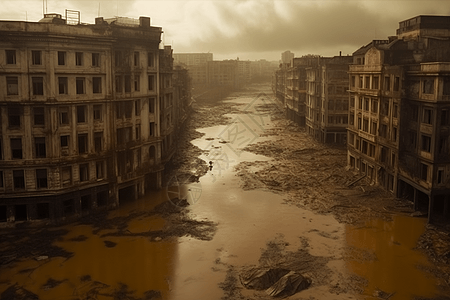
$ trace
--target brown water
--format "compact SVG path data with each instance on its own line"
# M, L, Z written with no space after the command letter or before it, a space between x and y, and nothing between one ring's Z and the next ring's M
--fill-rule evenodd
M389 299L409 299L413 296L431 297L436 294L435 279L417 267L429 265L426 259L420 252L414 250L416 241L424 229L424 220L405 217L395 217L393 221L369 220L363 228L340 224L330 215L318 215L313 212L284 204L283 196L266 191L243 191L233 169L239 162L246 161L267 160L267 158L238 150L249 143L272 138L259 136L272 125L268 116L245 113L232 116L232 126L217 126L200 129L206 135L192 142L201 148L211 150L201 158L207 161L213 161L213 169L201 178L200 182L180 187L185 195L189 195L190 214L194 219L218 222L217 232L211 241L198 240L191 237L174 238L167 240L153 241L145 237L100 237L112 230L104 230L94 235L91 225L70 225L63 227L70 231L57 245L75 254L71 259L66 259L55 257L40 261L30 259L0 269L0 293L16 283L44 299L76 299L90 295L102 299L112 299L105 294L120 290L121 283L126 285L134 297L142 297L147 290L159 290L164 299L219 299L224 295L218 284L224 280L228 266L240 266L258 263L262 249L268 241L278 237L289 243L288 250L295 250L302 247L302 241L308 240L310 255L326 257L328 261L329 274L324 274L332 285L351 275L361 276L367 283L362 296L343 291L338 294L330 291L330 286L312 284L310 288L288 299L310 298L315 299L368 299L378 290L395 294ZM148 210L166 199L167 191L163 190L131 203L127 203L110 213L110 217L125 216L134 211ZM141 216L129 221L127 229L133 234L163 228L165 221L157 216L147 217ZM255 99L255 95L242 94L231 101L238 103L248 103ZM44 287L49 278L63 282L53 288ZM115 247L106 247L105 241L116 243ZM70 240L80 236L86 236L84 241ZM87 274L91 281L82 280ZM254 112L253 106L247 109Z

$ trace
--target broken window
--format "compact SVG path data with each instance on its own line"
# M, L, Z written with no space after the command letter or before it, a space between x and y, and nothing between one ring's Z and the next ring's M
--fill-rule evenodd
M94 135L94 144L96 153L100 153L103 149L102 145L103 143L103 132L95 132Z
M79 154L83 154L88 152L88 134L78 134L78 150Z
M426 94L434 94L434 79L424 79L423 82L423 93Z
M7 91L7 95L17 95L19 94L18 83L18 77L16 76L8 76L6 77Z
M8 120L9 128L16 128L21 127L21 123L22 109L20 106L16 106L12 107L9 107L8 110Z
M38 158L46 158L46 144L45 137L35 137L34 141L35 147L35 157Z
M155 113L155 98L149 98L149 113Z
M6 64L14 64L15 66L16 62L16 50L5 50L6 58Z
M83 77L77 77L76 80L76 94L85 94L85 78Z
M427 152L431 152L431 137L426 135L421 135L421 150Z
M64 51L58 51L58 65L66 65L66 52Z
M149 127L149 135L151 136L155 136L155 124L154 122L150 122Z
M11 149L12 159L22 159L22 139L20 138L12 138L10 139L10 143Z
M94 95L96 93L102 93L102 82L101 77L93 77L93 91Z
M32 77L32 89L33 95L44 95L43 77Z
M45 125L45 112L44 107L33 107L34 125L38 126L43 125Z
M86 121L86 106L84 105L80 105L82 106L77 106L77 123L85 123Z
M47 178L47 169L36 169L36 186L38 189L41 188L46 188L48 187Z
M58 90L59 94L68 94L68 78L66 77L58 77Z
M89 179L89 164L87 163L85 164L80 164L79 167L79 176L80 182L88 181Z
M75 52L75 58L76 66L82 66L83 64L83 52Z
M101 121L102 119L102 105L100 104L98 105L94 105L93 108L93 114L94 120Z
M13 170L13 179L14 189L24 189L25 187L25 182L24 171L22 170Z
M426 124L433 124L433 111L432 109L424 108L423 113L423 115L422 122Z
M95 67L99 67L100 65L100 53L92 53L92 66Z
M131 92L131 77L130 75L126 75L124 76L125 88L125 92L127 93Z
M72 184L72 167L70 166L66 166L68 167L62 167L61 171L62 175L61 174L62 186L64 187L71 186Z
M32 64L35 65L41 65L42 63L42 55L41 51L32 51Z
M428 181L428 165L421 163L420 166L420 176L421 176L420 178L425 181Z
M153 75L149 75L148 78L148 90L153 91L154 91L155 87L155 76Z
M69 124L69 108L67 107L60 107L59 110L59 117L60 125L62 125Z

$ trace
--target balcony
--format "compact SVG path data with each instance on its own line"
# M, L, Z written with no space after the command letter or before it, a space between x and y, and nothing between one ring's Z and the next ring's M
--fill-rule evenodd
M349 72L352 73L362 73L375 72L380 73L382 70L382 65L350 65L349 68Z

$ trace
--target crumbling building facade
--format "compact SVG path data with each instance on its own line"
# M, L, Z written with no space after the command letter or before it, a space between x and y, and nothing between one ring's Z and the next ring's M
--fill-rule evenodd
M117 18L109 19L97 18L94 24L83 24L69 25L59 14L48 14L39 22L0 21L0 114L2 122L0 133L0 221L9 224L21 221L45 219L68 219L87 213L93 209L115 207L121 202L141 196L148 190L161 187L161 175L173 131L173 93L170 49L159 50L162 28L150 26L150 18L142 17L138 20Z

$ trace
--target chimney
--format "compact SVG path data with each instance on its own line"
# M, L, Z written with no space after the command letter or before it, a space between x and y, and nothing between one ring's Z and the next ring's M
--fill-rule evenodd
M104 22L104 18L102 17L99 17L95 18L95 24L98 25L102 25Z
M339 56L341 56L342 52L343 51L339 51Z
M150 19L149 17L145 17L141 16L139 19L140 28L141 27L150 27Z

